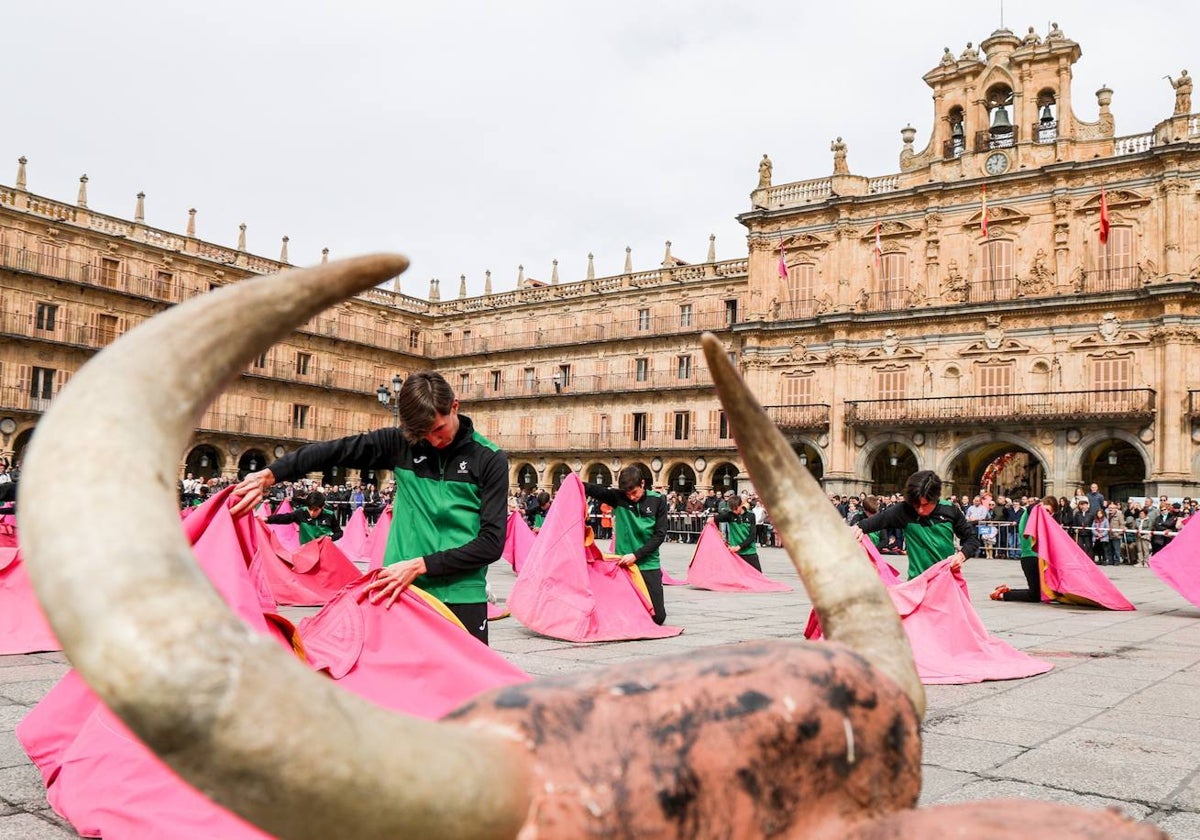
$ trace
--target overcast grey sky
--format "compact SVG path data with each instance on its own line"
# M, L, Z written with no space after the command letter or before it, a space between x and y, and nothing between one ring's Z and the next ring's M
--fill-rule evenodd
M619 273L629 244L637 271L659 265L668 238L678 258L703 261L710 232L716 234L719 260L745 255L744 230L733 217L748 208L761 154L771 154L776 184L831 173L830 140L843 136L852 172L875 177L899 171L900 129L908 122L918 129L916 149L924 148L932 123L932 100L921 76L936 65L946 45L957 55L969 40L977 44L1000 24L1000 1L951 3L648 0L484 2L142 1L6 3L0 182L14 183L18 155L29 157L29 190L73 202L81 173L89 174L89 207L131 219L137 191L145 190L147 224L182 233L190 206L198 208L197 235L232 247L240 221L248 223L248 250L277 258L281 235L289 235L292 262L315 263L326 245L334 256L398 249L413 259L401 290L425 298L431 277L440 277L443 298L457 296L460 273L467 276L469 294L482 294L484 269L492 269L495 292L514 289L519 263L531 277L548 280L556 257L562 282L582 279L592 250L598 275ZM1020 35L1032 24L1044 36L1051 19L1083 47L1072 92L1079 119L1096 119L1095 89L1110 85L1118 135L1146 132L1173 110L1173 92L1164 77L1186 67L1196 76L1200 6L1188 3L1006 0L1003 23Z

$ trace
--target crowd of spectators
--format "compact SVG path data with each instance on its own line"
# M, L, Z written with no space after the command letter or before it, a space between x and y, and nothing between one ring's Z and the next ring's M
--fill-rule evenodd
M1055 519L1097 565L1144 565L1149 557L1169 544L1189 517L1200 507L1200 501L1187 497L1172 499L1164 494L1158 498L1134 498L1121 502L1107 500L1094 482L1088 489L1078 488L1073 498L1061 497ZM1038 498L1026 495L1008 496L984 492L974 496L950 496L947 501L957 506L977 529L984 556L1018 558L1020 550L1020 537L1017 527L1023 513L1029 506L1038 504ZM829 498L849 525L864 518L864 505L884 507L900 502L899 494L888 496L848 496L831 494ZM880 553L904 554L903 534L885 532L880 542Z
M270 513L274 513L285 500L293 500L293 507L307 499L309 493L320 492L325 496L325 506L336 514L340 525L345 526L355 510L362 508L369 524L373 525L385 508L390 505L394 491L394 483L390 482L380 491L371 483L328 485L312 479L302 479L296 482L286 481L273 485L269 490L266 501L270 507ZM198 479L189 472L178 484L178 491L181 508L198 505L225 488L237 483L237 480L216 477L205 480Z

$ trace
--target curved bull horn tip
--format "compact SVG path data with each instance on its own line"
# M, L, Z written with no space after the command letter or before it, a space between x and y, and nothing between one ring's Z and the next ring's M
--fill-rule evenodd
M726 348L714 334L705 332L700 339L711 374L754 487L770 511L774 523L816 609L825 635L852 647L901 686L923 718L925 703L924 691L918 677L909 644L896 611L881 582L811 474L799 462L794 451L759 404L729 360Z
M528 810L526 758L495 734L394 716L307 670L270 639L254 634L230 612L199 569L180 528L174 497L178 459L200 413L220 388L249 359L327 306L396 274L408 265L404 257L380 254L238 283L172 308L128 333L83 368L41 421L25 462L20 521L23 546L38 595L71 661L106 704L181 776L233 811L280 838L444 836L515 836ZM86 486L106 486L113 505L83 505L64 523L59 513L56 488L67 473Z

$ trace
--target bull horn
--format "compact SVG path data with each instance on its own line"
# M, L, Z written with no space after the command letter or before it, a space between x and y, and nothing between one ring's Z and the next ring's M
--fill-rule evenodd
M714 334L703 333L702 344L716 388L757 493L762 497L786 549L815 607L825 635L852 648L895 681L914 704L919 718L924 718L925 694L918 677L908 641L895 608L879 578L818 485L745 384L730 361L725 348Z
M135 329L87 364L40 422L24 466L19 530L36 591L71 662L111 710L179 774L222 805L279 838L447 836L480 838L516 835L529 807L527 758L512 740L495 731L474 730L392 715L306 669L272 640L253 633L229 610L199 569L181 530L174 496L178 458L205 406L246 361L328 306L396 275L408 266L404 256L375 255L238 283L174 307ZM104 487L110 503L81 505L63 522L58 489L65 474L82 487Z

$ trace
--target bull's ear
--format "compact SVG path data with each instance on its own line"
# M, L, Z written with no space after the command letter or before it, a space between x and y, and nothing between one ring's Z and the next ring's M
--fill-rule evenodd
M181 531L174 493L180 454L207 404L247 361L331 304L404 271L406 258L386 255L365 257L241 282L174 307L127 334L82 368L39 424L26 460L20 514L22 544L38 596L71 662L108 706L180 775L220 803L272 834L287 838L516 836L528 809L528 769L520 748L496 735L392 715L307 670L272 640L253 634L231 613L198 568ZM64 522L57 494L65 475L82 487L103 487L112 504L78 506Z
M923 718L926 699L900 619L878 575L810 472L800 464L795 452L763 410L728 358L727 350L715 335L705 332L701 343L719 396L749 474L819 615L824 635L852 647L900 685Z

